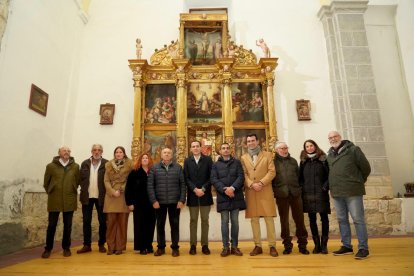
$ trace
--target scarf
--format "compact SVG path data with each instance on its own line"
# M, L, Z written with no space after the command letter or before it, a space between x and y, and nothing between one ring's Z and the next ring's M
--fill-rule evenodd
M258 145L255 149L248 149L248 152L252 159L254 165L256 165L256 162L258 158L258 154L260 153L261 149L262 148Z
M111 164L113 168L116 172L118 172L123 168L125 161L125 159L119 160L113 159L111 162Z
M312 158L311 159L315 157L316 157L317 153L313 153L311 154L307 154L308 158Z

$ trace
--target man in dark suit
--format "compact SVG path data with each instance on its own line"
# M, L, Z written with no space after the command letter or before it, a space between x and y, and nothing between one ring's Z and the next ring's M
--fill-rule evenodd
M201 219L201 237L202 253L206 255L211 254L208 245L209 219L210 208L213 203L211 188L210 175L213 162L211 157L201 154L201 145L200 141L192 141L190 148L192 155L184 160L184 175L187 188L187 205L189 206L190 216L190 249L189 253L192 255L196 255L198 217L200 213Z

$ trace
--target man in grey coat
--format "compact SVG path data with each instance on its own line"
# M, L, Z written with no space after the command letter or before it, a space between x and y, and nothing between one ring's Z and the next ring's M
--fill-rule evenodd
M186 187L182 167L178 164L172 161L173 153L170 148L164 148L161 152L161 162L153 166L150 171L148 178L148 193L149 199L156 211L157 226L157 237L158 249L154 252L154 256L160 256L165 254L166 241L165 240L165 226L167 211L171 229L171 238L172 242L171 247L173 257L179 257L179 223L180 211L184 206L186 194Z
M358 251L354 259L364 259L369 256L368 243L368 237L364 214L363 195L365 195L365 183L371 171L370 164L361 149L348 140L342 140L341 135L336 131L331 131L327 136L332 147L329 149L327 159L329 167L329 181L330 189L337 215L341 235L342 245L340 249L333 252L334 256L353 254L350 224L348 218L348 211L353 220L358 240Z

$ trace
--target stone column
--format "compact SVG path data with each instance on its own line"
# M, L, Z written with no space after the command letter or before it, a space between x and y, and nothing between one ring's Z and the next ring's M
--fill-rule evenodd
M372 172L366 185L367 196L374 198L393 197L387 155L385 149L383 130L376 92L369 47L367 40L364 19L364 13L367 7L368 1L350 0L333 0L330 4L322 6L318 14L324 28L330 71L331 84L333 95L335 118L337 130L342 134L342 138L351 140L361 148L368 158L372 168Z

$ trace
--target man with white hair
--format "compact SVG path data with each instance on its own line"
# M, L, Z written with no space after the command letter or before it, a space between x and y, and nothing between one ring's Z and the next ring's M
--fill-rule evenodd
M83 226L83 232L84 238L83 247L76 252L79 254L86 253L92 251L91 245L92 235L92 230L91 226L93 209L94 205L97 212L99 224L99 237L98 244L100 253L106 253L107 251L105 247L106 237L106 216L103 210L105 195L106 191L104 181L106 159L102 158L103 148L101 144L93 144L91 151L91 157L82 162L80 170L80 185L81 189L80 194L80 201L82 204Z
M77 189L79 182L79 165L75 163L74 158L70 156L71 150L66 146L62 146L58 152L58 156L54 157L51 163L47 164L44 179L44 187L48 197L48 202L47 206L49 214L45 249L42 254L42 258L49 258L54 244L54 238L60 212L62 212L64 225L63 230L62 246L63 250L63 256L67 257L71 256L70 246L71 244L71 240L72 220L74 211L77 209Z
M274 160L275 166L277 173L273 181L273 190L280 217L281 229L281 238L283 239L284 249L283 254L291 254L293 246L292 241L292 236L290 235L289 220L289 209L291 210L292 216L296 226L296 232L298 247L301 254L307 255L310 253L307 249L307 240L308 234L304 223L303 204L301 195L302 193L299 183L299 169L297 161L292 157L290 155L287 144L284 142L279 142L275 145L276 153Z
M348 212L352 216L358 240L358 251L354 259L364 259L369 256L368 243L368 237L364 214L363 195L365 195L365 183L371 171L369 162L359 147L347 140L342 140L341 135L336 131L330 131L328 137L331 147L328 152L327 160L329 167L329 184L335 207L341 235L342 247L338 250L333 252L334 256L353 254L350 224L348 218Z

